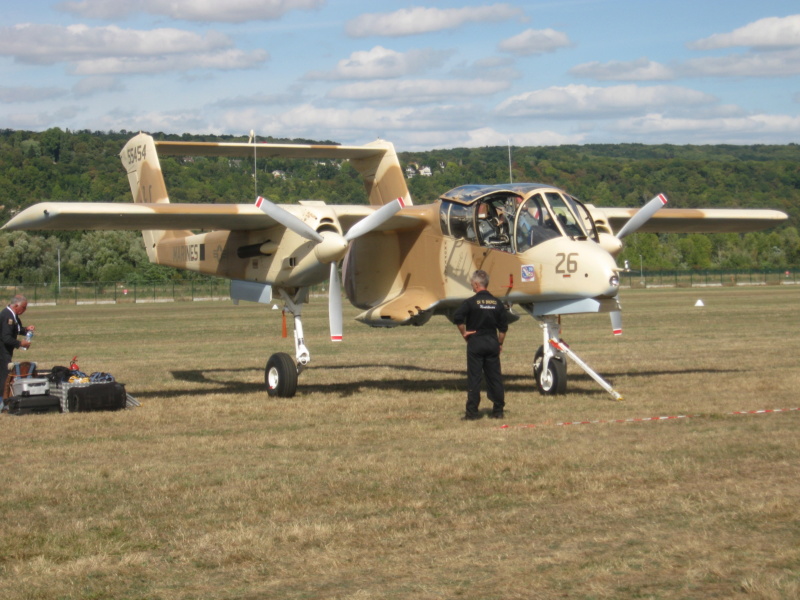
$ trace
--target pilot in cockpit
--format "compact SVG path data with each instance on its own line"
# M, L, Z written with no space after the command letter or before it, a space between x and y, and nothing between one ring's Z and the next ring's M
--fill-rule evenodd
M561 234L547 210L544 206L540 206L535 197L527 200L520 214L517 232L517 247L518 251L524 251L544 241L560 236Z

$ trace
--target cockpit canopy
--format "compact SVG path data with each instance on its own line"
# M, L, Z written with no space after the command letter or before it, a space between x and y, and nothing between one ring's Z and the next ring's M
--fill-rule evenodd
M561 236L598 241L597 231L588 210L582 203L562 190L541 184L502 184L498 185L469 185L456 188L441 196L440 220L443 233L458 239L464 239L485 246L509 252L523 252L547 240Z

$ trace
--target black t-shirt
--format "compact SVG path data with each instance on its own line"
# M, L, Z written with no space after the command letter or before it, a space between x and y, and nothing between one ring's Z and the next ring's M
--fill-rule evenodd
M455 325L465 324L467 331L476 331L475 335L488 334L496 334L497 331L506 332L508 328L507 313L504 304L486 290L482 290L463 302L454 315L454 321Z

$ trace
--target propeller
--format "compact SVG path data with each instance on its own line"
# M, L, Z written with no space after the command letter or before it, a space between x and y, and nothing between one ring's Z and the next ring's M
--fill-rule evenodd
M331 231L317 232L303 221L260 195L255 203L260 210L291 231L315 243L315 254L320 263L330 263L329 290L329 318L331 341L342 341L342 316L341 285L338 274L338 262L345 254L351 241L370 232L382 225L404 207L403 199L399 198L384 205L356 223L343 235Z
M622 315L620 309L609 312L612 326L612 331L615 336L618 336L622 334Z
M309 240L319 243L323 241L322 236L303 221L297 217L263 197L259 196L256 200L255 205L263 212L288 229Z
M668 200L664 194L660 194L653 198L631 217L623 226L616 235L617 240L620 240L628 235L632 234L651 218L660 209L667 204ZM622 316L620 308L610 312L611 325L613 334L617 336L622 334ZM615 298L619 307L619 298L617 294Z
M664 194L660 194L651 200L631 217L624 225L616 235L617 239L621 239L637 230L657 212L661 208L667 204L668 200Z

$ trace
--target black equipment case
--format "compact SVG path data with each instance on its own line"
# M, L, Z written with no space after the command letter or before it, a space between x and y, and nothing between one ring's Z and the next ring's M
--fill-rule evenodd
M59 396L51 395L18 396L12 396L6 400L9 414L20 415L39 413L62 412L61 405L61 400Z
M116 382L94 384L78 387L70 387L67 392L67 406L69 412L106 411L126 409L127 396L124 384Z

